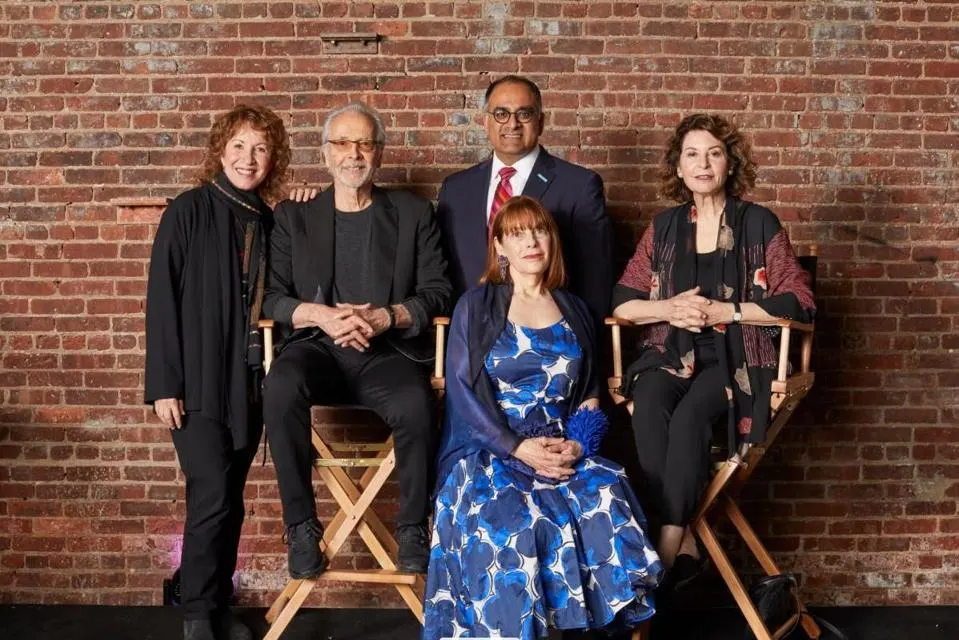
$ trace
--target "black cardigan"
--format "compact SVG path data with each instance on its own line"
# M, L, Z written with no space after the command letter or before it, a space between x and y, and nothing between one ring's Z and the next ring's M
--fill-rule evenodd
M182 398L186 411L198 412L203 416L229 426L236 450L248 446L250 372L246 360L249 314L243 299L241 269L230 202L216 187L206 184L179 195L163 213L153 244L147 289L146 320L145 403L165 398ZM271 213L264 206L259 219L258 231L261 239L255 246L265 251L265 238L271 224ZM252 257L250 279L255 282L259 255Z

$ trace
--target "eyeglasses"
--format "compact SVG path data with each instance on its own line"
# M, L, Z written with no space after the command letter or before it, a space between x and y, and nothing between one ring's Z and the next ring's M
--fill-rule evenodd
M497 108L492 111L488 112L498 124L504 124L509 122L511 116L515 116L517 121L522 124L531 122L537 114L536 108L524 108L513 111L503 108Z
M375 140L365 139L359 140L341 139L333 140L326 141L339 151L348 151L354 143L360 151L365 153L369 153L375 150L381 144Z

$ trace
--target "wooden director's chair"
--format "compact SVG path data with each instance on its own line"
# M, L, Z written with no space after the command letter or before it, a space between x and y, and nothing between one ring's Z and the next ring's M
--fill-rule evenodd
M395 538L372 508L372 503L394 470L396 463L392 436L380 444L327 443L314 424L311 439L317 456L314 465L320 480L328 489L339 506L339 511L325 528L320 547L331 564L350 535L356 531L381 568L370 570L329 569L314 579L290 579L267 613L266 618L271 625L263 640L277 640L318 583L336 581L355 583L392 585L422 625L424 619L423 598L425 583L422 575L398 571L394 562L398 549ZM445 336L449 318L436 318L434 322L435 328L436 358L431 382L438 399L442 398L445 390L444 366ZM263 320L258 323L264 334L264 368L268 373L273 357L273 321ZM367 422L380 420L369 409L355 406L336 407L361 413ZM366 467L359 481L355 483L345 470Z
M801 400L807 395L813 384L815 376L810 367L814 325L779 319L775 324L781 331L777 377L771 388L771 416L764 443L751 445L744 453L725 451L725 447L713 446L713 454L721 456L690 525L697 535L730 591L757 640L778 640L800 620L803 628L811 638L820 638L821 630L808 614L802 602L796 596L799 612L774 631L767 628L727 555L718 541L710 518L728 517L767 575L772 576L782 573L736 504L735 499ZM611 328L613 360L613 376L608 379L609 392L616 404L625 405L631 415L634 406L619 393L623 380L622 327L633 327L631 322L616 318L607 318L604 323ZM790 343L793 331L801 335L800 371L788 376ZM814 287L816 275L817 246L811 245L807 256L798 257L799 262L810 274Z
M339 581L359 583L392 585L422 625L424 621L423 602L425 583L421 575L397 571L392 558L396 556L398 546L394 537L371 507L373 501L395 467L395 455L391 437L381 444L328 444L313 426L311 437L317 456L314 465L320 478L340 506L340 510L325 529L320 548L331 562L355 529L381 568L373 570L327 570L315 579L290 579L267 613L266 618L271 625L263 640L277 640L318 583L324 581ZM439 401L445 394L445 348L446 330L451 320L447 317L436 317L433 322L435 329L435 361L431 383ZM273 357L273 320L260 320L259 325L264 335L264 368L268 373ZM631 634L631 640L648 640L650 625L648 620ZM353 467L368 467L358 483L354 483L343 469ZM336 456L337 453L356 453L371 452L374 457ZM350 407L358 412L369 410Z

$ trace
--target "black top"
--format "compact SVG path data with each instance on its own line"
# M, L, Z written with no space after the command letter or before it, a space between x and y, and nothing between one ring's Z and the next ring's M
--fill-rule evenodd
M335 211L334 220L335 247L333 283L333 303L341 303L364 304L370 301L370 294L367 286L369 279L371 224L374 209L382 207L375 202L364 210L357 212L349 212Z
M435 353L433 341L428 332L431 318L447 313L451 293L437 227L429 201L410 192L373 187L373 199L377 206L370 208L370 245L366 299L374 308L392 304L403 304L413 317L410 328L391 330L385 337L396 345L402 344L402 352L427 359ZM275 215L276 224L270 238L270 257L263 308L265 317L275 320L281 332L291 330L293 311L304 301L331 305L336 253L334 191L329 189L307 203L286 201L277 205ZM280 348L290 343L315 336L320 330L308 327L294 330L283 339Z
M234 449L244 448L249 444L250 368L259 366L257 359L249 360L247 351L250 345L250 297L244 295L240 253L237 246L238 227L252 221L255 233L248 282L255 283L272 216L270 209L252 193L229 189L218 176L218 186L209 183L181 194L169 205L161 218L152 249L146 303L145 403L166 398L182 398L187 412L196 412L231 429ZM237 199L256 208L258 214L237 203Z
M700 296L712 300L719 300L715 291L717 279L717 268L719 249L710 252L696 254L697 285L700 287ZM704 327L700 333L693 333L697 361L704 365L708 365L717 361L717 355L715 349L715 335L712 327Z

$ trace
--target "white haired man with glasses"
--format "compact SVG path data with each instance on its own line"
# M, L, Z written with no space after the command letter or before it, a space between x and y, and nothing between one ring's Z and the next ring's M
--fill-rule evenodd
M536 84L524 77L510 75L498 79L489 85L483 103L485 128L493 151L490 158L474 166L448 176L441 186L437 211L446 251L455 298L477 283L485 268L489 230L501 204L511 196L522 194L536 199L552 214L559 228L569 280L568 289L585 300L597 323L608 313L613 279L611 260L611 228L606 212L603 182L598 173L550 155L539 143L545 121L541 93Z
M425 573L428 560L427 521L438 430L427 365L434 351L426 333L432 317L449 312L451 290L431 202L404 190L378 188L372 180L381 162L386 135L379 113L362 103L352 103L332 112L324 123L322 156L334 184L310 202L286 201L276 206L263 312L287 332L264 385L264 414L266 430L277 474L287 534L289 574L294 578L312 578L323 572L327 563L318 546L323 528L317 520L311 478L310 407L314 404L361 404L375 411L393 431L401 496L397 519L398 567L403 571Z

